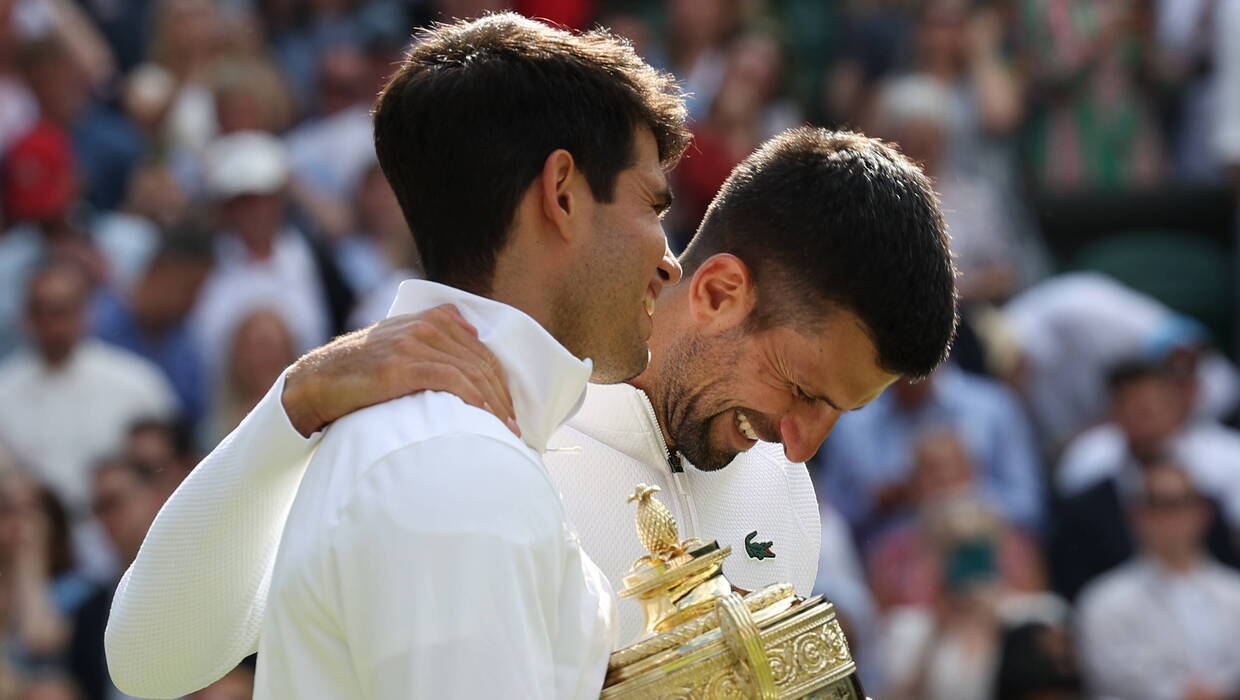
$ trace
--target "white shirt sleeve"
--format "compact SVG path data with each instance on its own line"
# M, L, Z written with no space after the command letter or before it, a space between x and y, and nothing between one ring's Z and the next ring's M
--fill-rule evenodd
M576 610L565 598L565 576L582 576L565 568L566 531L559 499L542 469L512 447L484 437L445 437L399 450L372 467L357 487L332 535L327 573L328 593L351 654L354 671L367 697L376 699L533 698L567 697L557 686L558 664L579 656L556 631L560 623L595 609Z
M142 697L167 698L183 696L215 681L256 649L275 555L287 515L319 435L305 438L290 424L281 401L285 378L282 374L270 391L237 428L198 465L163 506L147 534L137 558L119 582L105 634L106 661L114 684L126 693Z

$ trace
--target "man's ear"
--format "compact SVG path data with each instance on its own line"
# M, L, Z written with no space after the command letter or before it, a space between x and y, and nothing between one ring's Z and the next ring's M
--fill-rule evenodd
M748 318L756 303L756 290L750 269L743 261L731 254L719 253L707 259L694 273L688 285L690 315L701 327L718 331L727 330L738 326Z
M580 186L584 183L584 175L576 166L573 156L567 150L557 149L547 157L539 177L541 188L541 204L544 215L555 231L567 241L571 241L577 229L576 222L583 214L584 208L583 193Z

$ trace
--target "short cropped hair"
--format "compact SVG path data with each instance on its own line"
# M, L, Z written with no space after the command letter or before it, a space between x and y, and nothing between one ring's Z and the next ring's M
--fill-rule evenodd
M860 134L806 127L787 131L770 140L735 168L709 207L697 233L680 260L688 277L708 258L721 252L736 255L750 268L757 290L757 303L749 326L758 330L790 323L812 328L824 320L833 305L857 314L877 348L879 366L888 372L911 378L927 377L947 356L957 325L956 273L937 197L923 172L893 147Z
M611 202L618 173L636 163L635 133L640 126L651 129L664 168L677 162L688 141L683 96L672 77L647 65L626 41L601 30L576 35L508 12L472 20L437 26L421 35L381 94L375 108L375 143L380 165L394 191L412 231L429 279L479 293L488 292L498 251L505 245L520 198L541 170L548 155L559 148L570 152L598 201Z
M1153 379L1169 380L1172 376L1166 367L1158 363L1141 358L1127 358L1116 362L1107 368L1105 377L1108 390L1112 395L1142 381Z

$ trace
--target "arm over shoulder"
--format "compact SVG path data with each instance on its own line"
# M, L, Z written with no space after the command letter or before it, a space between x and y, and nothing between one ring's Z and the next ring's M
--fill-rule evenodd
M115 684L127 694L156 698L180 697L215 681L256 649L272 568L286 518L318 437L303 438L290 424L281 402L283 375L244 421L194 469L163 507L149 531L137 557L118 585L104 639L109 670Z

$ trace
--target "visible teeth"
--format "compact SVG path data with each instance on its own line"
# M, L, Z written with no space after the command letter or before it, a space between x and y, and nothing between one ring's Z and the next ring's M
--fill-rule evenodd
M655 299L653 295L648 292L643 298L643 305L648 316L653 316L655 308Z
M760 439L752 427L746 416L738 409L735 411L736 417L736 421L738 428L743 435L747 438L756 441Z

